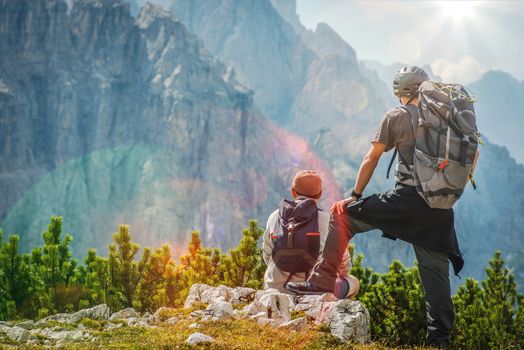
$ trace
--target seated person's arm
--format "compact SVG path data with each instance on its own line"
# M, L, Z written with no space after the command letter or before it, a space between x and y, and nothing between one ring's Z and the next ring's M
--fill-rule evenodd
M266 265L268 266L271 255L272 255L273 243L271 239L270 225L269 218L268 220L265 231L263 235L263 249L262 247L263 253L263 259Z
M348 251L346 250L339 265L338 274L339 277L345 277L349 276L352 268L352 264L351 257Z

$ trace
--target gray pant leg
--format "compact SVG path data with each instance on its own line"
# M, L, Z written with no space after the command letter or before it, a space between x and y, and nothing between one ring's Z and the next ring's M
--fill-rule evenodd
M415 253L417 258L420 275L424 291L427 311L428 323L426 343L434 345L447 345L450 335L454 317L454 311L451 296L451 291L449 277L449 263L447 254L430 250L419 246L413 245Z

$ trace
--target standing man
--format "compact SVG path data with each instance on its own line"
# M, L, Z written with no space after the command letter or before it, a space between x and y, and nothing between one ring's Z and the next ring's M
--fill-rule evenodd
M350 240L354 234L380 228L385 238L401 239L412 244L417 259L427 307L428 323L426 344L445 348L448 344L454 316L449 277L449 259L456 275L461 270L464 264L455 232L453 209L432 209L417 192L412 172L415 137L414 128L418 128L418 89L421 83L430 79L425 71L417 66L407 66L398 71L394 78L393 89L402 106L390 110L386 112L373 139L372 144L361 165L350 197L333 204L329 233L320 262L315 267L314 271L307 282L294 282L286 284L288 289L297 294L318 294L333 291L338 264ZM362 194L370 180L381 156L392 148L399 152L399 158L395 173L396 183L392 190L362 198Z

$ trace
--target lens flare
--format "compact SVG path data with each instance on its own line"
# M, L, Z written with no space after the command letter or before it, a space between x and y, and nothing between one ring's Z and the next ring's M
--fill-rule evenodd
M473 1L440 1L439 4L441 5L442 9L446 16L450 17L455 20L462 20L473 16L475 12L475 8L479 2Z

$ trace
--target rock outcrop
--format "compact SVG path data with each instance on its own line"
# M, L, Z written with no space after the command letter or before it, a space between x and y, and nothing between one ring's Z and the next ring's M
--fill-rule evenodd
M125 327L153 328L174 326L182 322L182 327L189 329L199 329L208 322L216 322L240 319L247 319L260 326L267 326L299 332L307 330L310 325L327 325L332 335L343 341L366 343L370 341L370 318L367 309L358 301L337 299L331 294L312 296L295 296L281 293L274 289L258 291L247 288L231 288L223 286L214 287L202 284L194 284L191 289L186 301L186 308L196 309L188 316L185 310L161 307L153 314L148 313L140 314L130 307L110 314L108 306L104 304L70 314L64 313L49 316L36 322L31 320L19 322L0 322L0 344L4 338L13 343L54 346L72 342L95 342L100 331L109 332ZM186 343L192 345L202 342L215 342L213 338L197 331L187 338ZM95 328L90 327L86 319L99 322ZM234 302L239 295L247 295L242 302Z
M359 343L366 343L370 341L370 317L368 311L359 301L347 300L339 300L331 294L304 296L297 296L281 293L274 289L257 291L241 310L236 313L236 318L248 318L256 320L259 325L266 325L298 331L306 329L308 318L316 324L325 324L329 326L331 334L344 341L351 341ZM224 286L213 287L201 284L196 284L191 287L186 303L186 307L192 307L202 304L208 304L203 313L202 321L214 320L215 321L232 317L230 306L231 296L235 290ZM307 316L292 319L291 313L303 313ZM216 299L210 298L211 295L215 295Z

